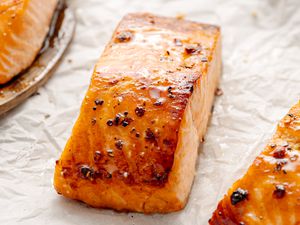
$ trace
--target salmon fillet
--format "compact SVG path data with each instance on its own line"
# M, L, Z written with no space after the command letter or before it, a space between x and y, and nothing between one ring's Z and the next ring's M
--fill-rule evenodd
M219 27L141 13L126 15L118 26L104 52L95 67L89 88L83 101L79 116L60 159L56 162L54 185L58 193L70 198L80 200L94 207L111 208L116 210L135 211L149 213L159 212L164 213L182 209L186 203L194 177L199 140L202 140L206 130L221 69L220 32Z
M0 84L4 84L31 65L38 53L48 32L50 23L57 4L58 0L1 0L0 3L0 75Z
M300 168L299 164L300 146L300 100L280 122L277 127L277 131L264 150L255 160L243 178L235 182L221 201L209 222L212 225L276 225L295 225L300 224Z

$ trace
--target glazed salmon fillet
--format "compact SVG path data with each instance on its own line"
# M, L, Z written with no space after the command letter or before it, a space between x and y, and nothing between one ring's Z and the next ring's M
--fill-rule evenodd
M211 112L215 91L217 87L221 68L220 29L215 26L157 16L145 13L127 14L121 21L95 67L89 88L83 101L79 116L60 159L56 162L54 185L58 193L70 198L80 200L94 207L111 208L120 211L134 211L148 213L165 213L182 209L187 201L194 177L199 142L203 139Z
M50 23L57 4L58 0L1 0L0 3L0 75L0 84L4 84L10 80L15 76L27 68L32 64L40 49L48 32Z
M300 224L300 166L299 162L300 148L300 100L279 123L276 132L265 149L255 160L243 178L235 182L221 201L209 222L212 225L295 225Z

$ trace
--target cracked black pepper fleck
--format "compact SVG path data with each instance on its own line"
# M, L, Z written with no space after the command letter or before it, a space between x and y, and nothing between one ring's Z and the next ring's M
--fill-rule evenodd
M120 120L121 116L121 114L117 114L114 120L114 124L117 125L119 125Z
M154 174L154 178L158 181L162 181L166 179L167 177L167 173L165 172L161 172L163 173L156 173Z
M128 42L132 39L132 35L133 36L131 32L127 31L128 32L123 32L119 34L116 35L116 42L122 42L120 43L124 42Z
M142 107L136 107L135 112L138 117L140 117L144 116L145 112L145 109Z
M123 119L121 123L122 126L125 127L129 125L133 120L131 118L127 117Z
M273 194L274 197L279 199L284 197L286 192L285 189L284 185L276 185Z
M191 93L193 93L194 89L194 87L192 86L189 88Z
M80 168L80 172L82 177L86 179L90 179L94 177L94 170L88 166L86 165L82 165Z
M240 188L237 189L237 190L233 192L230 198L231 200L231 204L234 205L238 204L238 203L247 199L248 197L248 191L246 190L244 190Z
M115 143L116 148L120 150L122 150L123 146L123 142L121 140L117 140Z
M151 129L149 128L148 127L145 133L145 139L151 142L155 141L155 136Z
M108 120L107 123L108 126L112 126L113 125L113 121L112 120Z
M152 104L156 105L154 106L161 106L162 104L162 102L158 100Z
M102 100L97 99L94 101L96 105L103 105L104 101Z

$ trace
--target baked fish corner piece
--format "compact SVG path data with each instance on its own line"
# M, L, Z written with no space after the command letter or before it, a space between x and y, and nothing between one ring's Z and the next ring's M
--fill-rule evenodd
M194 176L198 144L205 134L221 69L221 54L220 29L215 26L157 16L145 13L126 14L118 26L95 68L89 88L83 101L79 117L63 152L55 167L54 185L58 193L70 198L80 200L94 207L111 208L120 211L134 211L148 213L160 212L165 213L182 209L187 201Z
M45 38L47 35L54 11L59 0L1 0L0 3L0 84L3 84L7 82L31 65L41 48Z
M222 200L219 203L217 208L209 222L212 225L295 225L300 224L300 163L299 159L300 149L300 100L296 105L291 108L289 112L279 123L275 134L263 151L255 160L248 170L244 177L234 183Z

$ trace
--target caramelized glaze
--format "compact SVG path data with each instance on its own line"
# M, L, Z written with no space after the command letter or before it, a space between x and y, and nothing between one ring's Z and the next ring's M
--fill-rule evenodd
M87 201L85 197L74 197L86 195L80 194L78 189L71 187L88 186L98 192L107 185L113 186L124 185L132 191L138 189L145 198L153 191L165 187L174 163L174 155L178 142L180 128L184 113L197 81L206 74L211 63L219 38L219 31L218 27L145 14L129 14L120 23L95 68L89 89L83 101L81 111L70 138L61 157L56 166L55 185L57 190L65 195ZM197 46L197 51L186 53L186 48L191 45ZM208 92L213 94L217 79L212 77L212 90ZM206 128L209 112L203 119L202 126ZM213 97L208 97L208 102L206 107L211 107ZM88 201L92 205L101 206L110 204L95 203ZM63 185L72 189L69 195ZM131 208L128 204L120 208ZM141 204L145 204L145 199L141 199ZM178 39L182 44L178 46ZM135 206L140 210L141 206Z
M292 225L300 224L300 180L299 176L300 166L299 156L300 146L300 103L299 101L279 123L275 134L270 142L265 149L255 160L244 177L236 182L220 202L209 223L213 225L225 225L234 224L238 225L242 224L246 225L263 224ZM235 192L239 188L247 191L247 197L233 205L233 196Z

